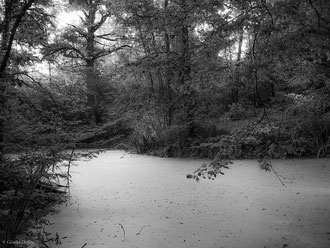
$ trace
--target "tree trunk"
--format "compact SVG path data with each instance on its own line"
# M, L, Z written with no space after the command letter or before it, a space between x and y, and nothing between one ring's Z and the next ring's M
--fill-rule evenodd
M238 47L237 62L240 62L241 60L242 54L242 50L244 35L244 28L242 25L242 29L241 27L239 34Z
M180 79L181 85L185 85L186 80L189 78L191 70L189 58L189 28L186 20L184 20L182 25L181 28L181 47L180 56L181 54L180 63L180 74L181 72ZM186 0L182 0L182 9L185 16L187 17L188 15L187 11L188 11Z
M86 63L86 78L87 96L88 116L88 118L91 124L94 125L98 124L99 120L98 119L98 111L97 106L96 91L95 86L97 78L96 77L95 68L95 64L94 60L87 60Z
M189 38L189 25L187 19L189 15L188 10L188 4L187 0L181 0L181 7L182 15L186 17L182 22L181 27L180 48L179 55L180 53L179 66L179 80L180 86L184 88L184 92L182 92L183 102L185 113L185 118L184 122L189 124L191 126L195 125L193 123L195 114L194 114L196 106L195 105L195 101L193 91L189 82L190 78L191 71L190 58L189 51L190 53Z
M173 91L171 86L172 82L172 78L173 76L172 69L169 62L170 58L171 51L170 44L170 40L167 28L165 25L164 36L165 47L166 59L167 59L166 64L165 74L166 94L166 99L167 97L166 106L166 125L170 127L173 123ZM164 9L167 15L168 9L168 0L164 0Z
M87 57L85 61L86 63L86 80L87 96L88 118L90 124L94 125L98 124L99 120L98 115L97 100L96 87L97 79L95 69L95 60L94 56L95 48L95 35L96 29L94 28L96 16L96 6L92 5L89 8L87 19L87 46L86 44Z
M13 20L13 0L5 0L5 8L4 19L2 23L1 43L0 48L0 110L0 157L0 163L3 159L4 141L4 130L6 123L6 117L2 111L5 109L7 101L8 100L6 95L7 85L6 81L7 73L7 67L10 56L11 51L16 32L23 18L27 11L32 5L36 0L29 0L23 5L18 13Z
M242 51L244 35L244 28L243 25L239 32L238 43L238 47L237 56L234 74L231 91L231 96L233 104L234 103L238 102L239 94L239 80L238 76L239 71L239 67L242 57Z

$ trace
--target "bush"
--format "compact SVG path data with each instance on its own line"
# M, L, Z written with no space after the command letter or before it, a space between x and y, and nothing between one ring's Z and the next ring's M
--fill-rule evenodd
M0 182L0 235L4 241L9 240L14 240L17 236L26 232L28 228L32 228L41 224L44 222L44 216L50 213L52 210L51 206L64 200L65 194L57 194L65 192L57 189L52 182L58 178L65 178L68 180L69 174L63 173L56 173L52 170L66 162L70 166L73 156L69 153L58 154L58 153L46 156L38 151L34 153L24 154L11 158L4 158L0 166L0 171L1 175Z
M187 157L203 157L207 156L200 146L202 143L215 136L229 133L225 129L217 128L214 124L210 124L198 122L194 122L186 125L173 125L167 128L155 128L158 126L154 123L153 125L144 125L141 123L136 123L133 131L129 136L127 140L119 145L118 148L126 148L138 153L147 153L164 157L178 157L182 156Z

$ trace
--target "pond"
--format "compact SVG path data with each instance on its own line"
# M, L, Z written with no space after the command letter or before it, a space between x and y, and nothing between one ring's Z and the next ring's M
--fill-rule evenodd
M49 216L51 224L46 227L47 231L58 235L61 242L58 247L72 248L91 247L123 248L128 247L151 248L164 248L168 247L179 248L221 248L242 247L246 248L271 247L323 248L330 247L330 159L286 160L276 160L272 162L275 169L283 178L285 188L274 174L260 170L255 160L234 161L229 170L225 170L225 175L220 175L214 180L202 180L198 182L186 178L186 174L191 173L202 164L203 160L162 158L130 154L123 151L108 151L89 161L80 161L72 170L71 199L59 207L60 213Z

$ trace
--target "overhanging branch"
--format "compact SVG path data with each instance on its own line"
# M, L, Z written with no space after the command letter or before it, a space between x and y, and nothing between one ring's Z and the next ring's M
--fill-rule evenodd
M127 48L131 48L131 46L129 45L124 45L111 49L103 51L100 51L93 56L94 59L97 59L111 54L120 50Z
M61 54L66 57L73 58L86 59L85 55L79 50L76 48L72 46L61 46L63 47L58 47L50 50L52 51L48 53L43 57L47 57L57 53ZM77 54L77 56L72 55L72 53L73 52ZM67 54L65 53L67 52L71 52L71 53Z

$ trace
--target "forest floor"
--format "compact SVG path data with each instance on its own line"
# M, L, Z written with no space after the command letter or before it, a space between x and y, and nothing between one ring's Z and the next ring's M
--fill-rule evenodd
M276 160L272 161L273 167L283 177L285 188L273 173L260 170L256 160L234 161L229 170L225 170L225 176L220 175L214 180L202 180L198 182L186 179L186 174L191 173L206 160L161 158L130 154L123 151L108 151L89 161L79 161L77 166L72 168L72 182L69 201L59 207L60 213L48 217L52 225L47 225L46 230L54 235L57 233L61 242L59 247L68 248L94 247L115 248L135 247L142 248L222 248L272 248L323 248L330 247L330 159L314 159Z

